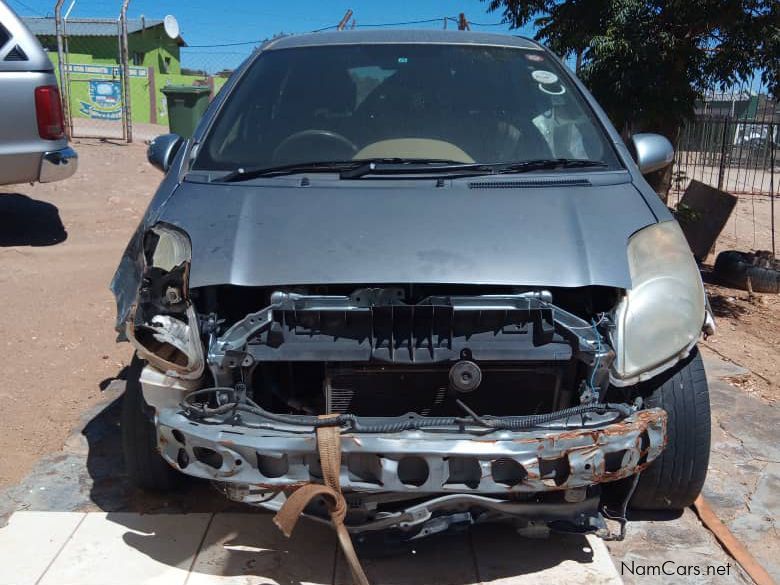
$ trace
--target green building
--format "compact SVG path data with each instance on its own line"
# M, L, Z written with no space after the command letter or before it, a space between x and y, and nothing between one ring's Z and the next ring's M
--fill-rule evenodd
M116 20L71 18L65 21L64 48L67 58L69 105L73 118L89 118L101 120L120 120L122 115L121 80L118 56L119 52L118 25ZM182 37L172 38L167 35L162 20L140 19L128 19L128 51L130 58L130 94L133 123L148 123L167 124L167 104L161 89L168 85L208 85L216 92L226 79L201 75L182 74L180 49L188 46ZM23 17L24 22L47 50L59 77L57 44L55 19L50 17Z

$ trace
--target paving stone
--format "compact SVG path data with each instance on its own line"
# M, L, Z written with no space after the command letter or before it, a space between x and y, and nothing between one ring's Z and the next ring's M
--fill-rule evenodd
M224 513L215 515L193 567L187 585L327 585L332 583L337 542L335 535L330 527L301 518L292 537L288 539L272 522L272 515L264 512L252 513Z
M361 555L361 562L372 585L470 585L479 583L473 554L467 533L434 535L421 540L402 553L397 552L382 558ZM352 585L352 580L348 565L341 554L338 555L335 585Z
M535 585L587 583L591 585L620 585L622 581L603 541L595 536L552 534L547 538L532 539L519 536L509 526L477 526L473 533L474 552L476 557L479 578L485 585Z
M62 512L58 513L22 511L14 513L10 518L8 524L0 530L0 585L33 585L43 575L85 516L83 513Z
M145 515L133 513L88 513L42 579L39 585L184 585L188 571L205 533L212 514L165 514Z

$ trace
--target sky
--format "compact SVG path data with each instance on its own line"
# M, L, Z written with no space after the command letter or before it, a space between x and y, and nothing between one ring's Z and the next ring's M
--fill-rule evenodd
M168 14L174 15L179 23L182 36L191 47L182 50L182 65L186 67L205 68L211 71L235 67L249 54L254 46L251 42L271 37L278 33L299 33L336 25L348 9L352 9L357 25L372 25L432 19L439 19L435 22L404 25L396 28L442 28L444 16L456 17L461 12L465 13L474 30L533 36L531 27L513 32L507 24L501 24L501 14L486 12L487 3L479 0L404 0L393 2L381 2L374 0L325 1L321 0L287 0L283 2L226 0L190 0L177 2L154 0L129 0L129 18L161 19ZM88 18L117 18L122 0L76 0L69 17ZM55 0L5 0L19 14L25 16L53 16ZM217 47L201 47L204 45L243 43L249 44ZM65 0L63 13L67 10L73 0ZM447 27L457 28L455 23L450 21Z

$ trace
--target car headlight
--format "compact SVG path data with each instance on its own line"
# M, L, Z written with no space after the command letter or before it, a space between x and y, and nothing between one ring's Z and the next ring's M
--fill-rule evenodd
M126 323L126 334L140 356L165 373L172 376L191 379L200 377L204 369L203 347L199 335L198 318L188 296L188 277L191 258L191 244L186 234L170 226L158 224L146 233L143 243L143 274L136 304Z
M684 235L676 221L669 221L647 227L634 234L628 241L628 257L632 286L616 309L616 329L611 335L616 354L612 372L613 384L624 385L652 377L687 354L700 336L705 320L705 294L699 271Z

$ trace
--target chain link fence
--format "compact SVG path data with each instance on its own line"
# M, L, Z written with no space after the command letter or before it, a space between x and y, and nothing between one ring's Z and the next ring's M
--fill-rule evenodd
M57 73L62 95L67 130L70 138L95 138L128 141L145 141L168 131L168 107L163 90L170 86L205 86L210 88L212 97L220 90L231 73L255 47L247 46L238 50L222 51L218 49L190 48L181 37L172 38L165 29L163 20L125 18L129 0L122 1L117 19L69 18L61 13L64 0L56 0L53 17L31 17L24 20L48 51Z

